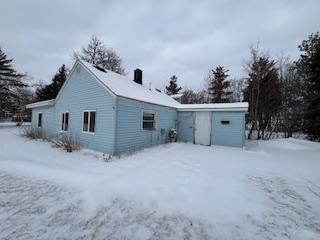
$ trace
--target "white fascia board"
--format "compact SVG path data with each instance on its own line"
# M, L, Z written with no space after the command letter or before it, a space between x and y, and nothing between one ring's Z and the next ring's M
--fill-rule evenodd
M248 111L248 108L178 108L179 113L180 112L185 112L183 111L191 112L189 111L194 112L206 112L210 111L215 112L236 111L240 111L244 112Z
M102 86L112 97L116 97L117 95L107 86L89 69L83 64L81 60L77 60L80 65L84 67L89 74Z
M50 99L52 100L49 100L38 102L33 103L29 104L26 105L26 107L27 109L39 107L50 106L54 105L55 101L55 99Z

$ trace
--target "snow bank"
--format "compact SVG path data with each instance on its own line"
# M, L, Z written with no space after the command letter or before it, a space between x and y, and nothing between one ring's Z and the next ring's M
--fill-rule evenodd
M301 231L310 231L311 227L301 229L304 221L309 221L311 226L316 226L316 216L320 215L320 158L320 144L303 140L289 139L281 139L269 141L255 141L248 143L244 149L212 146L207 147L183 143L176 143L164 145L144 150L133 155L119 159L115 159L111 162L105 162L95 154L79 152L67 153L59 149L54 148L48 143L40 141L30 141L19 136L16 129L8 128L1 128L0 133L0 170L19 176L25 176L31 179L50 181L65 187L77 190L84 209L93 215L95 210L116 198L133 201L143 208L163 214L183 214L192 218L204 219L214 226L219 226L220 236L229 236L229 226L241 225L242 231L253 231L250 225L263 228L265 221L279 221L279 227L284 220L280 217L292 214L293 218L299 218L295 214L300 211ZM312 211L305 212L306 205L312 206ZM285 208L292 203L293 207ZM243 222L249 221L249 226ZM301 201L299 196L304 196Z

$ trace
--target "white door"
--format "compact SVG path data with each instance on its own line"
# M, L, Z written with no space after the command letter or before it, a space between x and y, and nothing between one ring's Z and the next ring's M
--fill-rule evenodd
M211 117L212 113L210 112L196 112L195 121L195 143L198 144L206 145L210 145L211 127Z

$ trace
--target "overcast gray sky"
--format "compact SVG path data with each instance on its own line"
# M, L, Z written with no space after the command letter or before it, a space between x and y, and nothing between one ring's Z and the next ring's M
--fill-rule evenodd
M237 0L171 1L134 0L112 1L92 0L88 1L72 0L55 1L33 0L2 0L1 4L0 25L0 46L8 53L9 57L14 58L14 64L19 71L28 72L37 80L41 79L46 82L50 81L59 66L64 63L71 67L73 62L70 56L73 50L77 50L88 43L90 36L94 34L120 55L130 78L133 74L132 70L138 67L144 71L144 82L151 82L156 86L162 86L168 82L170 75L176 74L180 85L196 89L201 88L205 77L210 69L218 65L222 65L229 69L231 77L240 77L244 75L242 67L244 61L249 55L248 45L259 41L262 49L269 51L270 55L276 56L282 53L289 55L293 59L297 58L299 54L297 46L312 32L320 31L320 0L268 0L264 1L252 0L241 1Z

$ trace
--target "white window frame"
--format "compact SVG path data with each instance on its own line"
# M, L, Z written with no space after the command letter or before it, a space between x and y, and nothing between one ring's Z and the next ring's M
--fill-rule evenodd
M148 110L142 110L141 113L141 129L145 131L152 131L156 130L157 126L157 112ZM154 127L151 129L149 129L143 128L143 121L144 123L143 117L144 113L153 114L154 114Z
M69 129L70 115L68 111L64 111L66 112L61 112L60 117L60 132L67 132ZM68 129L66 130L63 129L63 123L64 125L63 120L63 114L65 114L68 113Z
M97 117L96 110L84 110L82 113L82 133L90 134L94 135L96 133ZM95 121L94 132L90 132L89 130L90 126L90 118L91 112L95 112ZM90 113L88 115L88 126L87 131L85 131L83 130L84 124L84 113L86 112Z
M43 124L43 113L42 112L38 112L37 115L37 126L38 128L42 128ZM39 126L39 116L41 113L41 126Z

